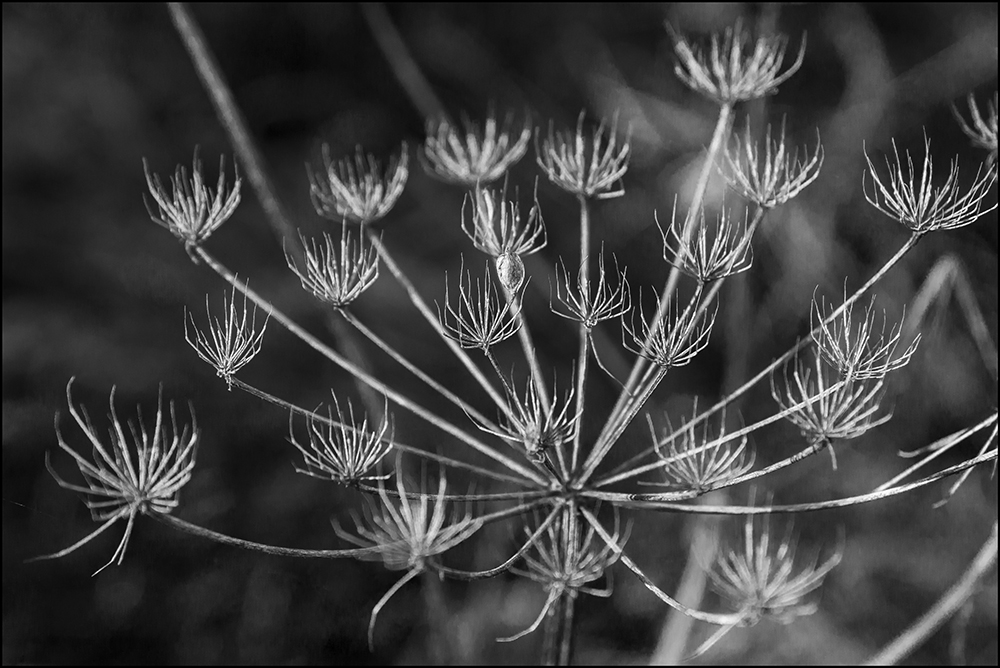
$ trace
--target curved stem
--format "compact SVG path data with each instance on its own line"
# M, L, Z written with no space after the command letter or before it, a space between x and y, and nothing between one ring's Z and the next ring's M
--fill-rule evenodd
M983 463L997 460L997 450L995 449L969 460L942 470L914 482L887 489L860 495L825 501L799 504L759 506L701 506L657 500L661 498L671 499L671 495L643 494L624 494L601 492L586 490L580 492L580 496L591 499L611 502L622 508L645 509L670 512L729 515L747 515L806 512L851 506L879 500L902 494L966 470Z
M993 568L997 561L998 547L998 524L994 522L990 535L964 574L942 597L939 601L908 629L864 664L870 666L894 665L904 659L957 611L975 594L978 584Z

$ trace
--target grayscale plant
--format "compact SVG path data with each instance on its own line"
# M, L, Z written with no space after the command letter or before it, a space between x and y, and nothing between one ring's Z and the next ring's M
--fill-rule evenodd
M565 313L550 302L551 311L561 317L577 321L589 331L602 321L622 317L631 310L631 295L625 270L619 271L616 260L615 272L618 276L616 284L613 288L607 279L603 251L598 256L597 262L598 274L596 280L586 278L582 269L578 272L575 288L572 283L564 263L560 263L556 276L556 299L565 308Z
M500 191L482 186L466 197L462 213L462 228L477 249L494 258L498 278L503 288L510 293L517 293L525 278L524 264L520 257L536 253L547 245L547 235L536 197L526 219L522 220L516 192L513 200L508 201L505 196L506 187ZM467 208L471 209L471 215L466 215Z
M330 234L324 232L322 244L315 239L308 239L300 234L303 251L303 269L299 269L293 256L286 251L285 255L288 266L299 278L303 288L309 291L318 299L338 309L348 306L375 282L379 274L379 261L376 249L372 246L365 247L363 240L353 238L345 224L342 228L340 243L336 244Z
M986 206L984 200L997 179L996 169L980 167L971 186L963 191L959 181L959 167L957 157L951 161L948 175L943 184L935 187L929 138L924 139L924 159L918 174L909 151L905 151L905 160L901 159L895 140L892 141L894 161L886 157L888 177L881 176L869 156L865 154L868 166L863 181L866 200L881 212L903 224L916 234L921 235L931 231L956 229L973 223L986 213L995 210L998 205ZM869 193L869 178L872 187Z
M786 414L786 419L799 428L802 435L814 449L828 448L834 458L833 442L854 439L891 419L893 413L880 409L885 393L885 378L844 380L835 366L831 367L821 354L816 354L812 365L808 366L797 356L786 364L780 384L772 374L771 383L772 396Z
M463 348L477 348L486 353L492 347L517 333L521 322L512 310L509 302L502 301L491 277L488 266L482 279L476 278L474 282L471 273L461 269L460 274L459 296L457 305L452 305L446 281L445 307L443 311L439 308L439 318L446 334Z
M747 434L726 437L726 414L721 412L717 428L712 429L706 420L699 430L693 420L697 418L697 403L694 404L695 417L675 430L671 427L662 436L657 436L652 417L646 414L652 442L660 461L660 469L665 479L663 483L650 483L702 494L720 486L727 485L738 479L752 469L754 464L754 452L748 447L749 441Z
M446 498L447 484L444 474L439 476L436 494L429 492L423 479L417 492L408 490L401 474L397 474L395 488L391 496L382 479L377 486L377 501L370 500L364 507L362 515L354 515L355 533L344 530L338 523L334 522L335 533L342 539L363 548L374 548L373 552L361 557L368 560L381 560L389 570L407 570L406 574L388 591L376 605L371 614L368 633L369 647L374 645L374 629L378 614L384 605L409 581L429 568L435 558L463 542L480 529L481 521L473 516L471 508L452 505Z
M997 161L998 145L998 93L994 92L993 100L985 105L985 113L981 112L973 94L969 94L967 101L969 109L970 120L966 121L965 116L953 105L953 112L963 131L969 138L974 146L987 150L989 154L987 158L987 167L993 167Z
M672 38L677 61L674 70L676 76L690 88L721 104L731 104L774 94L778 87L798 71L802 64L805 52L805 39L801 43L796 60L782 71L787 45L787 38L783 36L760 36L755 39L738 21L735 26L726 29L722 35L712 34L708 50L693 44L667 24L667 28Z
M149 192L155 204L155 209L146 199L146 207L152 220L169 231L183 243L193 259L192 249L201 244L232 215L240 201L241 179L236 171L232 188L227 188L224 166L224 157L220 157L218 181L214 190L205 185L201 162L196 151L194 156L190 178L185 167L179 165L170 179L170 189L165 188L159 176L151 173L147 161L143 159L143 167Z
M303 456L304 468L296 467L296 471L317 478L348 484L356 484L363 481L384 479L389 476L377 474L376 469L392 448L392 437L384 410L381 424L369 428L368 416L364 417L359 424L355 417L353 407L348 400L346 411L342 409L335 395L334 404L328 408L325 416L313 413L306 416L307 443L300 443L296 437L291 417L289 423L289 441Z
M257 305L248 311L247 294L243 294L242 306L238 311L235 287L228 298L224 294L223 305L224 314L221 319L213 316L206 294L206 311L209 323L207 331L200 330L192 313L187 311L185 321L185 339L203 360L215 368L218 376L226 381L228 389L232 390L233 376L260 352L263 338L270 315L266 317L258 332L256 325Z
M482 430L499 437L523 449L531 460L537 463L544 462L549 452L571 441L579 427L580 414L574 414L574 392L572 388L562 399L549 406L543 405L533 380L529 379L526 383L524 394L519 394L512 388L508 410L501 416L498 428L483 424L478 425Z
M350 531L333 521L345 549L311 549L266 545L221 533L172 516L179 492L191 478L198 433L193 424L179 428L173 410L167 427L161 399L151 431L140 419L124 426L111 405L110 444L100 438L83 409L69 401L71 414L93 448L91 459L77 453L56 429L59 447L76 461L85 484L72 484L52 472L61 487L82 494L98 529L47 559L68 555L123 519L126 531L109 563L121 563L136 518L142 515L223 545L294 557L377 561L402 575L372 608L367 641L373 646L376 617L394 595L419 576L431 657L450 631L442 579L479 580L511 571L540 584L545 596L537 617L504 642L544 629L543 663L572 662L579 595L609 596L611 568L623 567L675 614L718 627L695 653L705 652L733 627L754 625L768 617L785 623L816 610L815 592L841 557L799 559L791 528L775 537L767 515L850 507L895 496L957 474L952 492L978 465L997 461L995 409L976 425L914 450L920 461L862 494L778 506L731 503L721 491L765 477L885 423L891 414L882 407L888 373L908 364L920 340L875 314L874 299L859 313L854 309L927 231L960 228L992 210L984 199L996 180L995 161L962 190L956 161L943 185L934 186L928 145L919 170L895 149L888 176L879 175L870 158L864 182L868 201L912 230L911 237L835 310L814 297L810 314L811 331L737 387L745 364L727 366L718 399L676 428L635 440L637 416L664 411L666 393L690 390L692 376L712 385L715 371L672 374L707 348L723 297L740 295L725 282L739 272L753 271L752 237L767 215L815 181L824 156L820 145L800 157L781 136L731 141L734 104L773 94L803 63L804 43L788 65L785 36L753 38L739 22L701 49L671 31L680 81L718 103L718 116L685 216L674 215L658 241L642 224L613 228L621 252L632 242L663 242L663 283L655 287L655 309L634 309L625 266L606 267L603 248L593 257L591 216L628 216L629 205L602 212L592 200L622 196L632 148L613 120L585 133L583 113L573 131L543 133L491 115L481 123L432 122L419 157L431 174L473 190L452 221L487 258L480 278L461 266L455 300L448 279L437 313L394 255L391 227L382 235L372 227L390 215L408 180L407 149L384 166L362 150L336 161L324 146L322 167L309 172L310 195L317 212L343 229L302 241L303 255L285 256L302 287L338 312L327 314L332 342L317 336L223 265L201 244L237 209L240 181L207 189L196 157L191 178L179 167L169 190L145 167L153 220L183 241L186 250L231 286L216 317L206 301L207 328L185 313L185 339L227 384L287 411L297 471L365 496ZM620 515L641 512L740 516L741 539L706 561L707 579L733 611L702 610L665 592L636 560ZM526 217L502 189L489 188L522 157L534 130L538 167L555 187L576 196L580 250L538 279L556 283L548 306L574 330L570 337L534 329L535 296L523 258L550 242L535 199ZM360 387L366 410L336 398L324 411L309 410L235 377L259 353L270 318ZM382 266L399 285L398 293L438 338L412 355L383 337L349 306L376 281ZM254 146L184 4L170 3L175 22L205 78L262 201L275 203ZM444 562L488 524L507 522L519 545L487 569L467 572ZM768 425L785 420L799 428L807 447L757 467L750 446ZM717 219L706 214L710 178L721 164L731 187L755 206L740 217L724 207ZM996 152L996 102L983 113L972 102L963 129L977 145ZM915 477L915 471L974 434L990 434L979 451ZM725 416L759 414L761 404L742 401L768 379L776 406L765 400L766 414L731 430ZM392 430L398 410L430 430L414 445ZM596 391L591 359L621 387L613 397ZM435 483L406 476L417 457L441 470ZM615 317L622 319L622 350L596 326ZM744 313L726 322L729 344L752 326ZM474 488L449 492L446 477L459 471L473 480ZM392 301L392 326L408 333L407 309ZM684 631L671 649L679 657L688 650L690 632ZM392 361L392 373L366 359L368 350ZM570 387L556 388L556 370L572 369ZM264 206L272 227L286 228L275 207ZM414 72L415 62L395 63L392 70ZM439 362L438 353L452 355L453 366ZM690 548L690 566L698 565L696 545Z
M490 113L482 127L463 115L461 128L447 120L431 121L427 123L427 138L420 156L426 170L444 181L472 188L489 184L503 177L525 154L531 135L531 125L527 122L517 131L514 126L513 115L507 115L502 124L498 123L495 115Z
M709 303L700 305L697 299L692 299L682 309L674 303L654 325L648 324L644 312L640 312L640 325L629 324L623 319L623 343L628 350L652 362L662 369L667 369L683 366L691 362L708 344L718 309L717 302L714 309ZM626 334L631 343L625 339Z
M880 379L890 372L906 365L916 350L920 339L919 333L910 344L897 353L902 336L902 322L898 323L886 332L888 317L883 310L880 324L876 324L875 299L874 295L860 319L854 317L852 302L829 314L825 299L818 301L814 298L812 302L811 317L814 327L812 336L822 357L837 370L846 380L859 380Z
M109 566L123 561L136 519L139 515L168 514L177 507L179 491L190 481L194 466L199 434L191 408L191 424L179 428L173 402L169 403L169 425L165 422L162 401L162 389L157 405L156 417L151 429L144 423L140 409L135 421L128 420L123 427L114 403L115 389L111 390L109 401L111 426L108 432L109 443L103 443L85 408L74 406L71 391L73 378L66 387L67 402L70 414L92 447L93 460L88 460L67 444L56 420L56 434L59 447L73 458L84 480L84 485L67 482L55 472L47 452L45 465L60 487L81 494L93 520L102 524L85 538L58 552L34 558L35 560L59 558L68 555L89 542L121 519L126 522L125 532L110 560L93 574L96 575Z
M402 192L408 177L408 157L407 146L403 142L399 157L392 157L383 170L381 163L372 155L364 153L359 146L353 159L347 158L335 162L331 159L329 145L322 146L323 170L308 169L312 202L319 215L338 222L345 220L360 224L371 224L383 218L392 209Z
M698 649L694 656L704 653L734 626L753 626L768 617L786 625L798 617L812 615L817 609L817 602L810 597L822 584L826 576L841 560L839 550L821 563L817 557L805 560L797 559L796 542L790 522L780 538L773 537L768 516L759 521L754 515L748 515L743 522L742 540L723 549L709 573L712 587L737 611L739 622L729 626L724 626Z
M684 221L677 218L675 200L671 221L666 231L660 228L663 244L663 259L703 285L746 271L753 264L752 239L752 228L747 219L750 212L745 211L742 223L734 220L730 211L723 207L713 225L708 223L703 207L699 212L696 230L690 236L684 233Z
M797 148L791 151L786 146L784 120L780 135L772 141L770 124L761 144L754 140L748 121L743 136L725 154L726 167L723 172L730 186L744 197L767 209L782 205L800 193L818 177L824 158L823 148L817 137L816 150L810 155L807 150L801 158Z
M540 143L536 132L536 145L537 163L552 183L570 193L586 198L608 199L623 196L624 190L621 180L628 168L630 153L630 144L627 137L620 145L618 139L617 116L609 126L603 119L590 136L585 136L584 129L585 114L581 111L575 131L567 130L556 132L551 122L547 136Z

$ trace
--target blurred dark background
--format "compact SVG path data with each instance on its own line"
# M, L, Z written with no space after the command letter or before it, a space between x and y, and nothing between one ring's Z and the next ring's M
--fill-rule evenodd
M218 154L233 154L163 5L3 5L3 663L408 663L428 660L418 584L407 585L381 613L373 654L364 645L369 611L399 575L374 562L283 560L223 547L139 520L123 566L90 575L110 557L124 527L116 527L64 559L25 564L24 559L68 546L96 528L76 494L60 489L43 467L46 450L66 477L76 469L55 446L52 419L58 411L69 442L87 451L65 413L67 379L102 429L111 386L123 418L140 403L150 415L160 382L167 398L193 402L203 434L195 476L183 492L178 516L237 536L290 547L338 547L328 520L359 506L357 494L294 473L285 412L227 388L183 341L184 306L200 315L206 292L217 298L225 286L146 215L141 159L165 177L199 147L212 181ZM666 280L653 211L665 222L675 193L689 194L714 122L714 108L677 81L664 21L695 35L725 28L738 18L808 40L804 66L774 97L740 110L737 124L787 121L790 142L813 146L818 127L827 156L821 176L800 198L773 213L756 236L754 269L726 288L712 345L696 363L667 377L654 408L679 418L697 397L709 402L778 355L806 330L813 290L837 302L845 284L855 288L904 241L906 232L865 203L861 189L865 147L877 159L896 142L920 156L925 132L941 170L957 154L967 183L984 156L969 146L950 111L972 91L982 106L997 90L997 4L479 4L389 5L386 10L446 109L482 118L487 109L529 111L537 125L571 125L583 108L591 119L616 113L630 127L633 154L624 197L594 206L594 236L625 265L636 295ZM339 156L360 145L380 156L422 141L424 121L394 76L356 4L289 4L193 6L297 226L310 235L327 228L310 206L304 163L316 160L323 141ZM704 658L707 662L858 662L899 633L952 584L984 541L996 514L996 482L982 469L940 510L941 484L883 503L797 518L805 553L844 540L844 559L824 586L819 612L788 627L771 623L733 632ZM839 449L836 472L824 454L768 480L779 502L808 501L865 492L905 466L896 455L982 419L996 404L996 391L957 307L945 304L922 325L924 339L914 360L891 381L892 422ZM459 228L463 192L428 178L414 160L407 189L385 224L384 240L428 299L443 298L445 270L454 278L461 256L481 262ZM446 584L456 656L471 662L529 663L537 658L541 634L505 646L492 641L530 624L545 599L537 585L511 576L471 585ZM997 221L995 211L969 228L928 237L877 288L880 302L896 318L942 257L958 259L996 342ZM313 332L327 336L320 311L291 273L248 183L241 206L207 248ZM611 600L580 599L579 662L648 662L667 612L631 575L619 571ZM567 379L576 344L574 328L548 311L548 268L560 255L576 263L575 200L542 181L537 188L551 243L527 265L534 278L525 304L544 365ZM351 380L271 323L262 352L239 376L264 389L307 406L355 393ZM354 309L364 321L431 371L485 404L385 271ZM685 561L690 521L667 515L637 515L629 552L667 592L675 588ZM964 659L975 664L997 663L996 576L987 579L967 618ZM488 567L511 549L507 527L496 527L453 556L456 565ZM456 454L455 444L398 410L395 435L410 445ZM780 425L755 435L759 462L774 461L803 447L793 428ZM368 350L379 376L444 412L449 409L391 362ZM919 649L911 661L941 664L959 658L948 627ZM596 375L585 427L595 429L616 388ZM747 423L774 412L769 392L762 386L739 406ZM510 177L526 194L539 173L531 150ZM599 342L614 366L619 332L608 323ZM633 429L619 451L644 447L643 429ZM947 465L973 453L971 445L944 458ZM501 353L509 366L519 355L514 344Z

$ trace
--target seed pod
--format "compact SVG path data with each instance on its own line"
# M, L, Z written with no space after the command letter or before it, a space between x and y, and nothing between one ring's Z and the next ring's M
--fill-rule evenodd
M516 292L521 286L523 282L525 274L524 266L521 259L518 255L510 253L505 253L495 258L496 270L498 278L502 286L509 292Z

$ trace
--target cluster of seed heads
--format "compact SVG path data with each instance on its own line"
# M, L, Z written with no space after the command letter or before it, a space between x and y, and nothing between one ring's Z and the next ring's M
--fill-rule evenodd
M785 622L816 610L812 595L841 557L798 559L791 529L777 539L761 508L747 508L740 541L724 548L708 572L712 586L736 612L712 613L690 609L663 592L623 550L629 533L619 527L623 508L670 509L669 503L757 478L839 441L854 439L890 419L881 405L887 375L909 363L920 337L909 341L869 304L856 316L857 292L836 309L814 299L811 314L813 352L791 352L772 366L771 391L782 417L799 429L810 448L764 469L756 469L749 436L756 425L727 433L724 406L699 413L678 427L658 433L648 415L652 445L605 477L591 477L670 368L687 365L708 346L717 314L720 281L752 267L752 235L768 211L789 201L815 181L824 160L821 146L801 154L768 128L760 144L749 129L725 150L720 170L747 207L708 214L703 206L672 220L662 234L663 256L675 272L649 317L641 304L636 310L625 269L609 270L603 250L589 258L589 207L592 201L622 196L632 146L618 131L617 117L587 132L582 112L574 129L533 133L532 126L490 116L483 123L432 121L418 158L431 175L468 189L460 225L476 249L488 257L481 277L461 268L455 301L447 284L436 319L372 228L394 209L409 177L407 147L384 164L358 147L354 155L335 160L324 145L322 167L309 169L310 196L318 214L342 226L340 235L300 236L286 261L302 287L465 412L484 435L502 440L515 454L505 454L373 378L306 333L213 259L203 245L235 211L240 199L240 177L227 187L222 161L215 190L206 186L197 153L190 174L179 166L168 187L143 163L150 196L149 216L179 239L194 260L204 261L234 286L217 317L207 303L208 327L200 328L193 314L185 314L185 339L224 381L287 408L292 406L235 378L259 352L270 317L386 396L384 414L374 420L335 398L324 413L291 407L291 415L305 416L304 439L290 416L289 441L302 457L297 472L370 492L350 531L334 522L335 534L355 548L307 555L373 559L405 575L374 605L369 626L370 645L378 613L399 589L421 574L478 579L510 570L539 583L547 594L540 612L528 627L502 640L513 641L532 632L580 594L610 596L610 588L596 585L619 561L661 600L683 613L721 627L697 650L701 654L733 627L753 625L767 616ZM103 441L84 410L75 406L67 386L68 410L93 450L91 460L69 447L57 425L58 446L76 462L85 484L68 483L46 462L61 487L80 493L99 527L80 541L43 559L68 555L122 519L126 531L108 564L121 563L137 516L171 514L192 474L199 435L194 423L179 428L172 403L167 426L161 400L151 430L140 417L123 428L111 393L110 442ZM551 183L580 200L582 242L579 266L558 261L551 311L579 325L580 353L569 392L546 388L521 310L528 278L522 258L546 248L548 237L536 196L526 214L497 182L524 157L534 133L537 166ZM996 182L996 95L983 113L970 96L969 120L957 112L963 132L990 154L969 188L960 187L956 160L942 185L935 183L928 140L920 168L894 145L883 175L866 153L865 196L874 207L909 228L915 236L968 225L996 207L983 201ZM785 37L754 37L739 23L702 47L671 29L679 80L721 105L720 128L736 103L774 94L803 64L805 41L787 65ZM360 324L349 308L378 279L382 262L401 283L416 306L493 399L500 417L494 422L436 381ZM636 356L634 371L595 442L583 442L587 365L592 355L601 366L592 332L608 320L621 320L623 346ZM459 466L519 487L520 506L478 516L472 501L513 495L448 494L444 472L435 483L409 481L401 468L400 452L412 452L444 466ZM445 566L443 556L495 518L526 516L523 543L514 555L497 567L474 574ZM407 447L394 439L386 414L390 401L412 411L494 461L503 472ZM492 350L518 334L532 371L524 387L501 370ZM608 491L605 487L653 471L668 491L650 496ZM498 392L464 350L484 352L503 387ZM608 531L597 516L597 502L613 505L615 526ZM681 272L696 281L685 299L674 281ZM269 314L258 324L257 305L266 305ZM396 451L395 473L385 462Z

